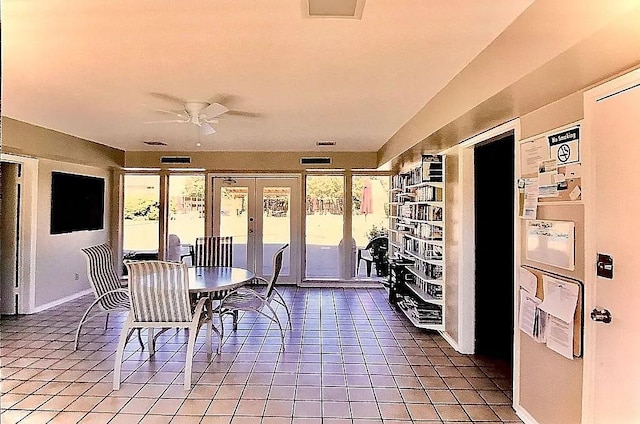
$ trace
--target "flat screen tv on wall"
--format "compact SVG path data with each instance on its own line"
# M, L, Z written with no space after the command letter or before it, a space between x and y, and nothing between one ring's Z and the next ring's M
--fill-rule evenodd
M51 234L59 234L89 230L99 230L104 228L104 208L105 182L104 178L57 172L52 172L51 209Z

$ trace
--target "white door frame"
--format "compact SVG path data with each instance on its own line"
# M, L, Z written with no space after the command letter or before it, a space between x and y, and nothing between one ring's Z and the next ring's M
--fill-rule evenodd
M9 154L0 153L0 161L21 165L21 195L19 213L20 226L18 230L18 243L17 247L18 261L18 286L17 290L18 298L18 314L27 314L35 312L36 254L37 230L38 171L38 159Z
M516 118L507 122L462 141L457 145L443 151L439 154L458 156L458 165L457 186L452 188L461 200L459 221L462 225L457 225L457 234L453 235L458 241L461 247L457 261L453 266L458 266L458 279L457 283L458 301L456 307L458 314L458 340L454 340L446 331L441 334L459 353L471 354L475 352L475 223L475 212L474 189L475 185L474 170L474 147L478 144L495 138L508 133L513 133L515 146L514 165L515 175L519 174L518 147L521 138L520 119ZM517 334L517 325L514 326L513 387L514 404L519 397L519 346ZM520 235L518 230L519 218L516 213L514 219L513 226L514 236L513 257L514 293L518 293L517 289L516 272L520 265L519 258ZM514 296L514 323L517 323L516 310L517 296ZM514 186L514 211L517 211L517 193Z
M219 224L214 223L216 211L220 210L220 198L216 195L217 186L214 182L214 178L229 178L236 181L240 184L244 180L255 195L257 200L263 201L257 198L265 184L269 185L269 181L275 183L279 180L287 179L296 181L291 185L292 189L290 203L290 224L291 228L289 252L290 256L290 275L280 277L280 282L293 283L299 283L301 276L301 247L302 233L301 229L302 221L299 205L301 201L301 176L297 174L228 174L208 173L207 178L207 186L211 188L208 197L211 205L207 212L207 235L218 235ZM262 227L262 207L256 203L255 208L256 212L253 223L249 223L249 229L254 231L248 234L247 244L255 242L258 235L255 230ZM261 266L261 258L253 258L254 254L262 254L262 250L258 252L247 252L247 261Z
M583 181L583 197L585 212L585 247L584 251L585 275L585 284L584 311L590 311L596 307L597 297L596 256L597 252L596 209L596 200L593 195L596 189L594 147L591 137L592 131L591 125L597 101L611 95L640 84L640 68L584 92L584 143L582 148L584 176ZM595 418L595 382L597 365L596 360L596 331L595 324L588 319L587 312L585 312L584 339L583 389L582 404L582 423L593 423Z

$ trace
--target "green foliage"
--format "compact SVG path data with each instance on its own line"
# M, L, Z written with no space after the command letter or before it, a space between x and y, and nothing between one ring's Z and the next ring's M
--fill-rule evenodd
M342 198L344 195L344 178L340 176L307 176L307 197L314 197L318 199L325 199Z
M366 235L369 241L376 237L383 236L387 236L387 229L383 227L378 228L377 225L374 224L369 230L366 234Z
M135 220L146 220L153 221L159 219L159 203L157 200L149 199L142 199L138 198L127 201L124 208L124 219Z
M184 197L199 198L204 198L205 190L205 179L201 177L191 177L187 179L186 178L184 186L183 193Z

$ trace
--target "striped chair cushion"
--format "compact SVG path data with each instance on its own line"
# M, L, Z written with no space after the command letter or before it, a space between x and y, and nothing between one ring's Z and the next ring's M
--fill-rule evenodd
M131 308L136 322L189 322L193 319L189 301L187 264L161 261L141 261L126 264L129 274L129 290L131 298Z
M119 278L114 268L113 253L109 244L106 243L81 249L85 255L87 260L87 268L88 278L96 297L97 298L110 291L122 288ZM129 300L127 294L120 292L107 295L99 302L100 307L105 310L129 308Z

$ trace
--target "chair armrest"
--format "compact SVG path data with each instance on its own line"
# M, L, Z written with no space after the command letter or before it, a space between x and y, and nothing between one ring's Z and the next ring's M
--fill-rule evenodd
M118 288L120 289L115 289L104 293L100 296L96 298L96 302L109 295L116 293L123 293L129 296L129 292L128 289L124 288Z
M265 301L267 300L265 296L262 295L256 291L247 287L241 287L237 289L232 291L225 296L220 302L219 306L222 306L225 300L232 295L238 293L247 293L253 295L262 300Z
M193 316L195 317L199 317L202 315L203 309L205 304L208 299L208 296L204 296L200 298L199 299L193 311Z

